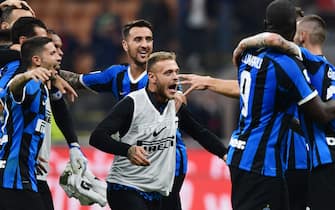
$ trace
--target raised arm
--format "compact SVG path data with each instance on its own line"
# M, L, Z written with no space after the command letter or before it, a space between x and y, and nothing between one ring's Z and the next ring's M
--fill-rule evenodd
M227 153L227 149L222 142L221 139L214 134L194 119L192 115L187 109L185 105L180 108L178 115L180 119L179 124L180 129L188 134L194 139L199 142L199 144L205 148L206 150L222 159L223 159L225 154Z
M190 93L191 91L196 90L207 90L207 89L225 96L233 98L239 98L239 86L237 80L226 80L215 78L208 76L202 76L194 74L179 74L179 77L181 80L180 84L185 85L190 85L190 87L186 90L184 94L186 95Z
M28 4L26 1L18 0L7 0L0 3L0 9L10 6L13 6L19 9L21 9L23 7L27 7L31 13L32 13L34 17L35 16L35 12L33 10Z
M73 88L78 89L84 89L85 87L81 84L80 79L80 74L64 70L59 70L59 75L69 83Z
M22 98L24 89L24 86L32 79L36 81L40 80L41 81L44 83L49 80L52 75L51 71L41 67L39 67L32 70L30 70L26 72L19 74L18 74L11 80L9 82L8 86L10 91L13 95L16 100Z
M302 58L301 54L300 49L296 44L285 39L281 36L279 34L267 32L263 32L263 33L258 34L241 40L238 45L235 49L233 53L233 56L232 61L235 66L238 66L238 64L240 57L244 51L248 48L256 48L269 47L273 47L277 48L285 53L290 54L296 55L297 56L301 59Z

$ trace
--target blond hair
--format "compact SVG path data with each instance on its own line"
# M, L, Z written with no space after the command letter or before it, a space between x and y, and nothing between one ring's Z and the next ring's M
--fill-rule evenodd
M158 62L164 60L176 60L176 54L174 52L170 52L160 51L158 52L152 53L149 57L148 61L147 62L147 70L148 72L152 72L152 66Z

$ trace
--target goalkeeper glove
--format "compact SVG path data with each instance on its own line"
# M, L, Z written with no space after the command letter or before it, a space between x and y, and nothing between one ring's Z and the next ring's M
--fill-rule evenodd
M87 163L87 159L82 152L78 143L71 143L70 146L70 163L73 170L74 174L84 173L86 169Z

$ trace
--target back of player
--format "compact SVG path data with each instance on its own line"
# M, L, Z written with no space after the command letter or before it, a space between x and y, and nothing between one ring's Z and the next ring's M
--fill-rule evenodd
M283 178L282 153L285 142L281 142L286 139L289 121L285 120L285 115L289 107L294 103L303 104L318 93L312 91L302 73L303 66L292 58L273 51L268 49L256 50L249 51L242 57L241 64L239 68L238 78L241 89L240 106L241 111L238 129L234 131L231 139L227 162L230 167L233 187L232 190L232 201L234 209L259 209L267 207L273 209L287 209L288 205L286 184Z

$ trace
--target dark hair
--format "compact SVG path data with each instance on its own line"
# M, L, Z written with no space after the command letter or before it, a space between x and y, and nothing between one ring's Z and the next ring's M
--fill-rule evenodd
M122 32L123 38L126 38L129 34L130 29L134 27L144 27L149 28L152 32L153 30L151 23L145 20L141 19L133 21L132 21L123 26L123 28Z
M310 23L307 27L309 28L309 36L311 44L316 44L320 45L323 44L326 38L326 24L325 22L320 16L316 15L308 15L303 17L302 17L299 22L299 24Z
M40 54L43 50L44 46L50 42L52 43L52 41L50 38L46 37L34 37L29 39L28 39L22 44L21 51L21 57L22 65L26 66L27 67L31 67L32 65L32 63L31 58L35 55Z
M12 16L13 10L19 9L24 10L30 11L29 10L29 8L25 5L21 3L21 8L18 8L14 6L8 6L4 7L1 11L1 16L0 20L1 24L3 22L8 22L8 24L11 18L11 14Z
M265 21L266 31L277 33L281 35L286 39L292 41L296 30L296 9L292 2L291 2L287 0L275 0L268 5L266 9L266 17Z
M35 27L40 27L45 29L46 31L47 29L47 28L45 24L40 20L36 18L32 17L22 17L18 19L14 24L11 31L11 37L13 44L18 44L19 42L19 38L22 36L26 36L24 37L30 38L34 37L36 35L35 31Z
M0 32L0 40L3 41L7 42L11 42L11 33L10 29L1 29Z
M148 72L152 72L152 66L158 62L160 61L167 60L176 60L176 56L174 52L170 52L160 51L158 52L152 53L149 57L147 63L147 70Z
M47 29L47 34L50 35L57 35L57 34L54 30L50 29Z

